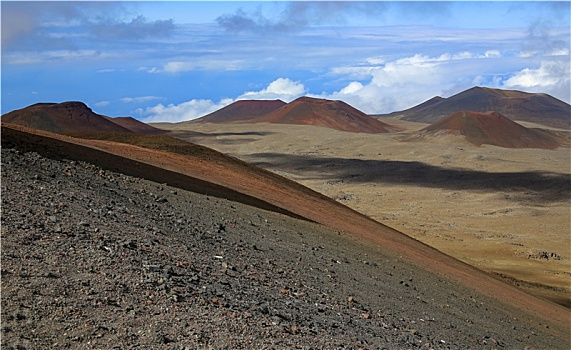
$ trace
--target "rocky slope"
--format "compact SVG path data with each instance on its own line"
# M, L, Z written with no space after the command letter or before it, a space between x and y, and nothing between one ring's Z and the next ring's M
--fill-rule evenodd
M155 349L232 348L316 348L331 349L424 348L457 349L508 348L565 349L569 344L568 329L553 317L547 308L544 315L508 306L495 295L486 295L419 266L342 231L250 206L118 173L63 156L62 149L56 152L2 134L2 348L52 349L57 348L151 348ZM471 279L471 272L465 271L465 278Z

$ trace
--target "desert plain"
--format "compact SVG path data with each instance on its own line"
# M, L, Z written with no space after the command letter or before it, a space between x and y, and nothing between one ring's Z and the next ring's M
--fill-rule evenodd
M534 149L514 149L485 145L477 146L466 142L462 136L441 136L411 141L406 139L414 132L429 125L392 118L382 118L385 123L403 128L404 132L375 134L344 132L322 127L260 123L256 124L204 123L152 124L156 127L173 131L170 135L209 147L289 178L338 201L372 218L473 266L491 273L531 294L569 307L571 303L570 235L571 231L571 150L565 146L554 150ZM522 122L525 127L545 127Z

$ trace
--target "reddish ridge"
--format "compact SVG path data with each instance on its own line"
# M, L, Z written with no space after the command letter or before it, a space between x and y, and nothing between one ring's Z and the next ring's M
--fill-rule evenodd
M508 148L532 148L555 149L562 145L557 134L547 130L527 128L511 120L499 113L495 112L488 112L460 111L440 120L414 134L411 138L421 138L427 136L437 136L443 134L453 134L465 136L466 140L473 144L477 145L488 144Z
M383 133L401 131L400 128L389 125L369 116L361 111L341 101L335 101L305 97L301 97L262 117L252 121L255 122L264 122L282 124L312 125L330 128L343 131L370 133Z

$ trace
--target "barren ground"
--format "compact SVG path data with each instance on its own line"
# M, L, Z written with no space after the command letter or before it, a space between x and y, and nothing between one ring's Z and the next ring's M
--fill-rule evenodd
M364 214L478 268L495 273L530 293L569 306L571 293L570 244L571 221L570 200L571 176L571 156L569 147L552 150L528 149L509 149L486 145L478 147L469 144L456 136L417 142L400 142L404 134L357 134L316 127L268 124L193 124L191 130L175 130L178 137L219 150L287 177L339 201ZM427 125L391 119L388 123L406 128L409 133ZM177 126L162 124L158 127L173 129Z
M366 217L326 197L286 179L195 145L181 145L174 153L103 140L85 140L2 125L2 347L19 349L90 348L151 348L155 349L240 348L406 349L410 348L475 349L487 348L566 349L569 344L569 309L531 296L495 278ZM297 215L307 220L290 218Z

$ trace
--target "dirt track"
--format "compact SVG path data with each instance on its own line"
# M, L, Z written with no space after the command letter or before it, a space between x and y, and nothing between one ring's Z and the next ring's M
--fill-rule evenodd
M356 248L346 248L355 251L363 250L369 252L365 256L379 254L386 262L393 261L395 267L400 264L413 264L407 269L414 275L415 287L423 290L416 295L426 300L441 300L442 284L448 289L461 290L464 298L476 300L474 307L458 304L458 312L473 312L472 318L507 318L526 328L530 327L539 332L555 335L553 346L560 347L569 344L569 311L554 304L537 299L507 285L476 269L374 221L334 201L289 181L279 181L277 177L263 172L254 174L251 168L213 162L108 142L79 140L61 137L57 140L39 135L26 134L27 140L20 141L20 148L35 149L53 158L87 160L93 164L113 170L118 170L129 175L152 179L162 173L161 181L179 187L186 183L198 180L197 184L212 183L222 197L224 189L233 189L226 194L231 199L243 201L253 198L259 201L248 204L296 216L300 216L339 231L348 239L344 244L356 244ZM12 134L3 128L2 144L18 144L17 139L25 136L16 132ZM457 343L457 347L472 347L476 344ZM346 274L351 277L353 266L347 266ZM513 330L504 329L502 337L507 337ZM547 340L531 343L541 347ZM495 321L507 326L506 319ZM364 288L370 293L376 289L370 287ZM411 284L402 279L399 284ZM481 321L485 324L490 324L491 320ZM486 305L485 311L479 308ZM478 316L478 310L484 313ZM350 287L343 283L345 289Z

